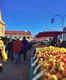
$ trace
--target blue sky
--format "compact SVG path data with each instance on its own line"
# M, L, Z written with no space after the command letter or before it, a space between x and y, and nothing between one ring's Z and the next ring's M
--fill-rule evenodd
M62 16L66 15L66 0L0 0L0 6L1 4L0 8L1 7L3 19L6 24L6 30L21 30L19 31L23 30L21 31L26 30L28 30L32 32L33 35L34 33L34 35L38 33L39 32L43 31L47 31L52 30L50 31L54 30L52 31L57 30L62 30L61 23L62 25L62 21L61 17L55 17L55 23L53 24L50 23L51 18L55 16L57 14L61 15ZM66 21L66 16L65 19L64 21ZM64 24L65 26L65 23Z

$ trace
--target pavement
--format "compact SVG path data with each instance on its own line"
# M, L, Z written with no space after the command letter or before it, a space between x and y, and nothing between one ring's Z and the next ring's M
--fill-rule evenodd
M23 60L23 56L22 55L22 60L21 64L15 64L9 60L6 64L2 64L5 66L3 66L4 68L3 72L0 72L0 80L29 80L29 67L30 69L29 65L30 61L28 61L28 64L24 64ZM28 56L31 52L31 51L27 52L29 53Z

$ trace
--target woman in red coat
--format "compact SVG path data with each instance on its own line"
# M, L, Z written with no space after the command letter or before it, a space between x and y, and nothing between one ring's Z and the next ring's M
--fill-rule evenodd
M22 44L20 40L18 38L17 40L13 42L13 53L15 54L16 62L17 64L20 60L20 56L21 57L20 53L22 48Z

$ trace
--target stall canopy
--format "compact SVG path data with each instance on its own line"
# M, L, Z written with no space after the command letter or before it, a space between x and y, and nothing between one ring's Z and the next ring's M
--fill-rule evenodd
M52 37L60 35L64 33L66 33L66 32L58 31L49 31L47 32L41 32L36 35L37 38L44 37Z

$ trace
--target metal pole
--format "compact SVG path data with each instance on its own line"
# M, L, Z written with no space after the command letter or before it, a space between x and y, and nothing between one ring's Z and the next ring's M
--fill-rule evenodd
M62 23L61 24L62 30L63 32L64 22L64 16L66 16L66 15L62 16L58 14L54 16L54 19L57 15L58 16L61 18ZM63 41L63 34L60 36L62 36L61 38ZM54 21L53 20L53 22L54 22Z

